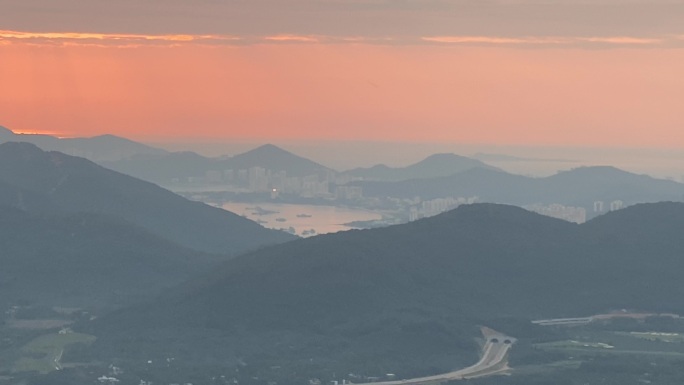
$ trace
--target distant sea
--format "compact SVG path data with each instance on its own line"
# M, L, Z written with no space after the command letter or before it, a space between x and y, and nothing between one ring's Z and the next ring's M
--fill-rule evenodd
M275 229L283 229L304 237L321 234L338 232L353 229L343 224L358 221L366 221L383 219L379 213L360 209L354 209L331 206L263 203L246 203L228 202L223 204L222 208L257 222L265 227Z

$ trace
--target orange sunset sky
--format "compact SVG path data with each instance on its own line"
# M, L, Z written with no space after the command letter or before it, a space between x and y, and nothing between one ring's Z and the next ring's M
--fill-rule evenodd
M684 25L684 6L675 2L583 2L583 6L561 1L500 1L475 7L468 1L298 1L210 2L152 1L143 3L123 1L116 6L97 0L82 8L74 1L54 1L54 7L42 7L41 1L1 1L0 24L0 124L18 132L44 132L67 136L89 136L110 133L145 141L202 140L333 140L418 141L495 144L684 147Z

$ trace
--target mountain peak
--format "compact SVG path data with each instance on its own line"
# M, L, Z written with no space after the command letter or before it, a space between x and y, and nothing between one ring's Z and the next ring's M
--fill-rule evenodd
M496 169L479 160L451 153L438 153L429 156L421 161L409 167L439 167L463 169L474 168L479 167L483 168Z
M413 179L425 179L450 176L456 174L469 170L479 168L493 170L500 170L481 161L451 153L436 153L414 164L401 168L393 168L382 165L378 165L368 168L358 168L347 172L348 174L370 180L395 182Z
M429 156L425 158L422 162L428 161L439 160L465 159L465 157L452 153L437 153Z
M552 223L558 223L562 226L568 226L573 225L568 222L559 219L553 218L532 212L520 207L511 205L492 203L477 203L473 204L462 205L453 210L447 212L441 215L470 223L495 221L498 222L525 222L530 223L541 222L549 224Z
M639 175L611 166L583 166L566 171L562 171L550 177L552 179L565 179L570 180L581 179L585 181L588 180L595 180L600 181L608 179L615 180L619 180L636 177L652 179L651 177L644 175Z
M104 135L100 135L92 137L91 139L98 140L115 140L120 141L133 142L132 141L126 138L125 138L111 134L102 134Z
M287 151L273 144L269 143L268 143L257 147L251 151L274 151L287 152Z
M249 155L256 156L274 156L298 158L300 157L282 148L275 145L269 143L257 147L244 153L237 155L236 157Z
M241 154L236 155L230 159L230 163L238 168L263 167L270 170L277 171L289 170L288 173L292 172L294 176L302 176L314 174L323 171L329 171L330 169L317 163L299 156L272 144L265 144Z

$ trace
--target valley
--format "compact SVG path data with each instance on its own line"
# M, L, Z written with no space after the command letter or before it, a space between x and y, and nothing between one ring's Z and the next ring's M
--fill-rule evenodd
M430 216L365 230L337 231L363 223L382 220L372 211L326 206L324 197L314 205L292 205L281 195L221 208L190 200L210 197L180 196L153 184L108 170L89 161L19 143L0 144L0 263L0 309L4 314L0 352L0 383L10 385L46 385L83 383L160 384L333 385L343 383L392 385L458 382L489 385L503 378L510 382L548 383L550 377L574 385L577 378L589 383L620 366L640 368L628 377L669 385L683 361L681 303L675 300L684 294L680 278L684 245L679 233L684 226L684 205L680 202L637 203L639 198L587 221L570 221L512 205L457 201L453 208L436 204ZM440 181L474 193L471 178L495 175L490 184L504 186L499 176L514 182L504 189L521 196L545 193L555 197L574 195L567 186L583 185L587 197L620 183L620 193L655 199L677 193L682 186L605 167L563 173L541 180L508 175L496 170L473 170L420 181L422 186ZM413 181L373 181L368 186L400 186L396 191L417 191ZM396 204L416 204L432 211L430 202L405 197ZM293 227L322 219L330 229ZM267 229L241 215L272 222L277 231ZM643 364L646 360L665 376L656 378ZM262 150L288 158L292 155L268 146Z

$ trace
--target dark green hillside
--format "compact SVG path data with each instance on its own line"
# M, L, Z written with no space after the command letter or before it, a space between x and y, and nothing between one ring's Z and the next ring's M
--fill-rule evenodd
M142 227L153 233L190 248L211 253L235 254L267 245L286 241L296 238L286 233L265 229L257 224L232 213L197 202L192 202L157 186L104 168L82 158L73 157L57 152L44 152L32 144L11 142L0 145L0 181L42 198L61 213L91 212L117 216ZM37 207L25 206L28 211L41 211Z
M189 317L188 322L202 322L195 326L234 327L222 321L224 316L243 319L244 325L256 329L276 326L284 328L313 327L317 325L341 325L358 319L358 314L383 309L394 311L418 311L445 307L445 315L464 304L478 305L468 310L470 314L478 317L528 314L530 308L519 308L519 304L506 304L511 296L529 294L525 287L506 287L524 276L533 277L541 270L554 271L559 259L570 251L559 248L577 231L577 225L531 213L515 207L494 205L462 206L455 211L426 220L403 225L369 231L352 231L301 240L240 257L228 263L221 269L166 298L169 303L182 303L192 308L189 313L203 315ZM173 322L181 322L180 314L176 313ZM488 303L476 304L485 297Z
M37 211L45 212L49 212L55 209L51 202L45 198L45 196L14 186L1 180L0 181L0 206L2 205L24 209L29 207Z
M301 240L237 258L206 277L175 290L153 306L146 306L115 314L97 324L101 351L107 351L126 335L142 333L150 342L122 347L127 353L140 359L157 354L160 347L184 357L188 365L203 365L200 361L241 356L257 365L282 365L313 370L350 365L365 373L387 370L405 375L422 374L464 366L476 360L478 326L487 319L509 316L542 315L536 301L525 296L538 291L547 281L533 281L540 272L559 274L563 266L554 266L548 256L555 252L571 255L555 247L576 231L576 225L505 206L465 206L458 211L411 224L369 231L353 231ZM203 345L190 348L197 336L210 334L222 348ZM558 313L566 309L553 298L553 290L548 290L545 302ZM311 355L319 358L310 365L305 363ZM517 268L522 257L527 271ZM540 234L530 245L530 234ZM533 254L528 251L532 244L538 251ZM519 280L529 283L518 286Z
M269 248L231 260L210 275L176 289L149 306L122 311L89 326L101 337L100 350L113 354L107 346L118 346L139 359L159 353L159 349L183 356L187 365L202 365L204 359L224 359L230 363L240 356L257 367L279 366L313 373L326 367L362 368L366 373L381 370L406 374L445 371L473 361L476 349L477 325L495 324L505 330L507 323L500 321L585 316L621 308L684 313L684 286L679 276L684 269L684 237L674 237L684 219L684 203L640 205L615 212L581 226L531 213L515 207L489 204L466 205L445 214L399 226L321 236ZM124 342L132 332L147 336L149 342L130 345ZM192 340L211 334L218 345L193 345ZM666 234L666 244L657 234ZM374 368L362 365L372 361Z
M32 215L15 208L0 206L0 305L18 302L44 305L112 307L151 298L163 289L179 283L195 274L206 271L217 263L216 259L179 246L122 221L95 214L43 215Z
M684 228L684 203L676 202L661 202L650 204L643 204L612 212L594 219L581 226L583 237L589 246L588 257L583 259L582 263L591 269L585 275L587 287L582 292L588 297L594 296L609 298L614 298L613 309L647 309L664 312L684 313L684 302L672 300L684 294L684 288L681 278L684 267L684 238L681 233Z

